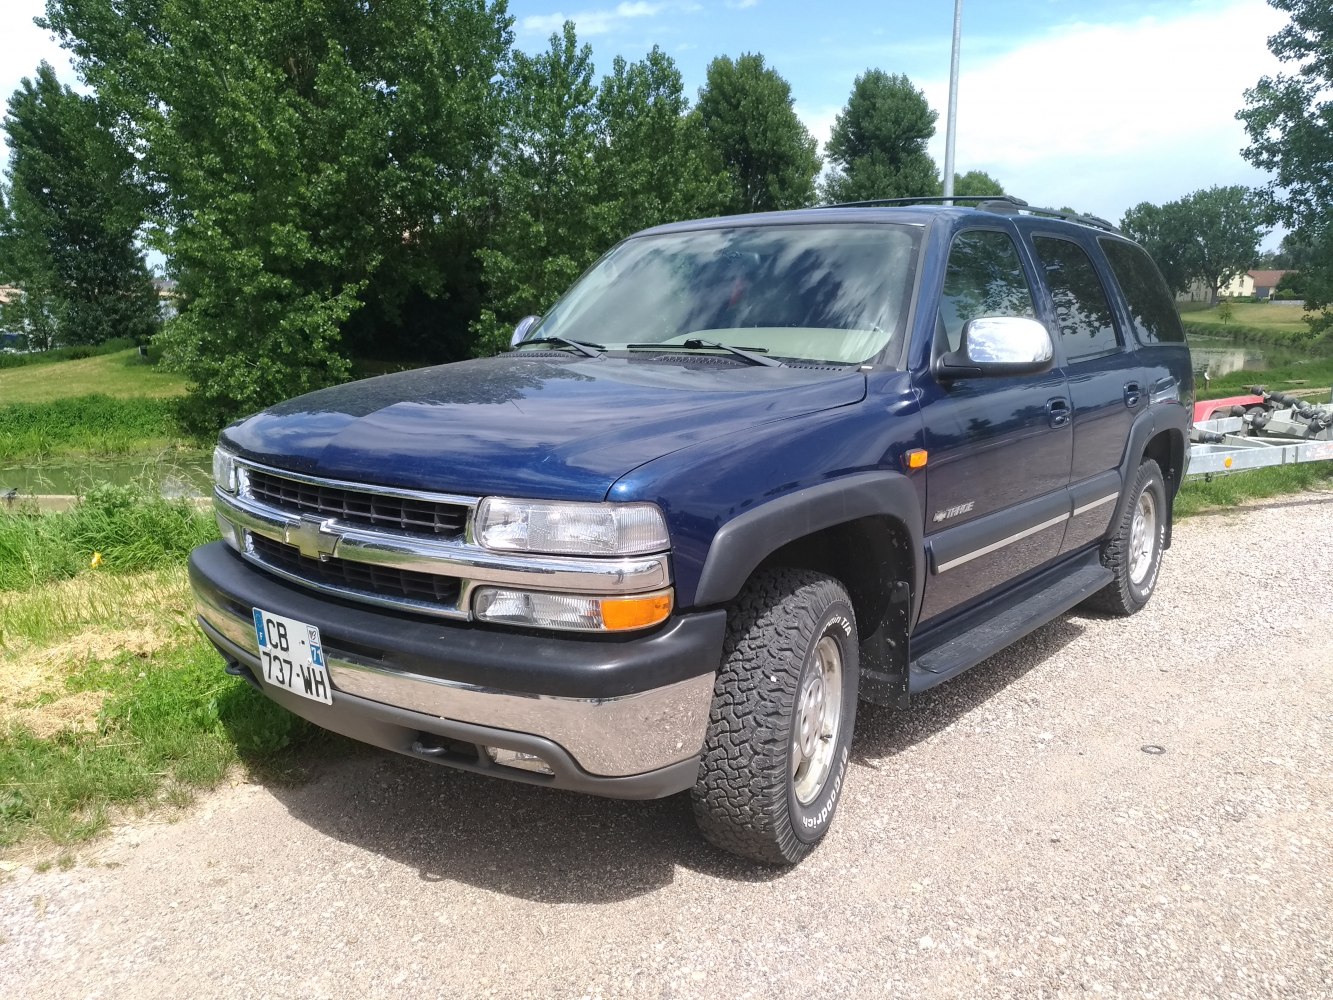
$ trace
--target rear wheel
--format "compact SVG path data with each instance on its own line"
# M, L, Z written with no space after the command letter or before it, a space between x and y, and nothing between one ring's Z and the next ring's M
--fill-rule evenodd
M734 603L693 800L697 823L708 840L731 853L770 864L793 864L810 852L828 830L847 769L857 701L858 643L854 613L844 588L831 577L805 570L782 569L757 573Z
M1086 602L1089 607L1110 614L1125 616L1136 613L1148 602L1155 588L1160 569L1169 514L1165 482L1156 461L1146 460L1140 466L1130 493L1130 501L1126 506L1112 536L1103 546L1102 563L1114 573L1114 580Z

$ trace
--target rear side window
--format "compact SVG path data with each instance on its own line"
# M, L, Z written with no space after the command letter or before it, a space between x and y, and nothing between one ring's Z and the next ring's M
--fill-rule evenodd
M1102 239L1100 243L1128 305L1136 337L1142 345L1185 342L1185 334L1176 308L1163 278L1147 253L1135 245L1116 240Z
M938 313L937 337L947 342L947 351L957 350L961 343L962 327L973 318L998 316L1036 318L1032 294L1013 240L1007 233L993 230L973 230L958 234L951 248Z
M1068 240L1041 236L1034 238L1034 245L1047 278L1067 360L1073 362L1118 350L1120 345L1107 295L1091 259L1081 246Z

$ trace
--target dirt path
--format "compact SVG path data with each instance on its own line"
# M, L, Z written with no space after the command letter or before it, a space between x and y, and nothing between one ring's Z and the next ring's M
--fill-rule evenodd
M378 753L342 761L304 787L241 785L211 797L181 822L121 830L73 871L17 872L0 889L0 993L8 997L851 997L1333 997L1333 495L1282 500L1248 512L1196 517L1179 529L1154 603L1128 622L1068 616L926 698L907 717L869 709L859 722L855 764L831 839L794 872L760 871L708 849L694 833L687 798L635 805L498 783Z

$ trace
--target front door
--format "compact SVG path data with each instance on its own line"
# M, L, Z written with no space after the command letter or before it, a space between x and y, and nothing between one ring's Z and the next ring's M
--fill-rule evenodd
M1056 557L1069 513L1068 488L1072 450L1072 423L1066 377L1056 368L1036 376L971 378L942 382L927 374L920 386L928 454L926 531L929 562L921 624L960 609ZM935 355L959 348L963 326L969 319L991 316L1037 317L1031 284L1016 243L1007 230L972 228L954 236L937 313Z

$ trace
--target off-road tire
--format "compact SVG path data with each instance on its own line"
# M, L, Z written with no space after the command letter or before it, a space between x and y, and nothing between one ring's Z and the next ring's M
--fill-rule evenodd
M1151 597L1159 575L1170 511L1164 478L1158 464L1152 460L1145 460L1140 466L1128 494L1129 498L1111 537L1103 546L1101 556L1102 564L1113 571L1114 580L1086 601L1085 606L1092 610L1115 616L1129 616L1142 609ZM1133 555L1132 536L1135 513L1145 492L1150 495L1156 514L1152 530L1153 549L1150 567L1142 580L1136 583L1132 577Z
M692 793L695 817L704 836L717 847L748 859L775 865L792 865L809 853L827 833L845 777L857 704L858 642L854 611L844 588L833 578L808 570L778 569L755 574L731 606L722 664L717 680L697 782ZM816 647L825 636L832 638L841 657L841 704L830 770L811 801L804 805L796 798L792 751L798 692L816 657Z

